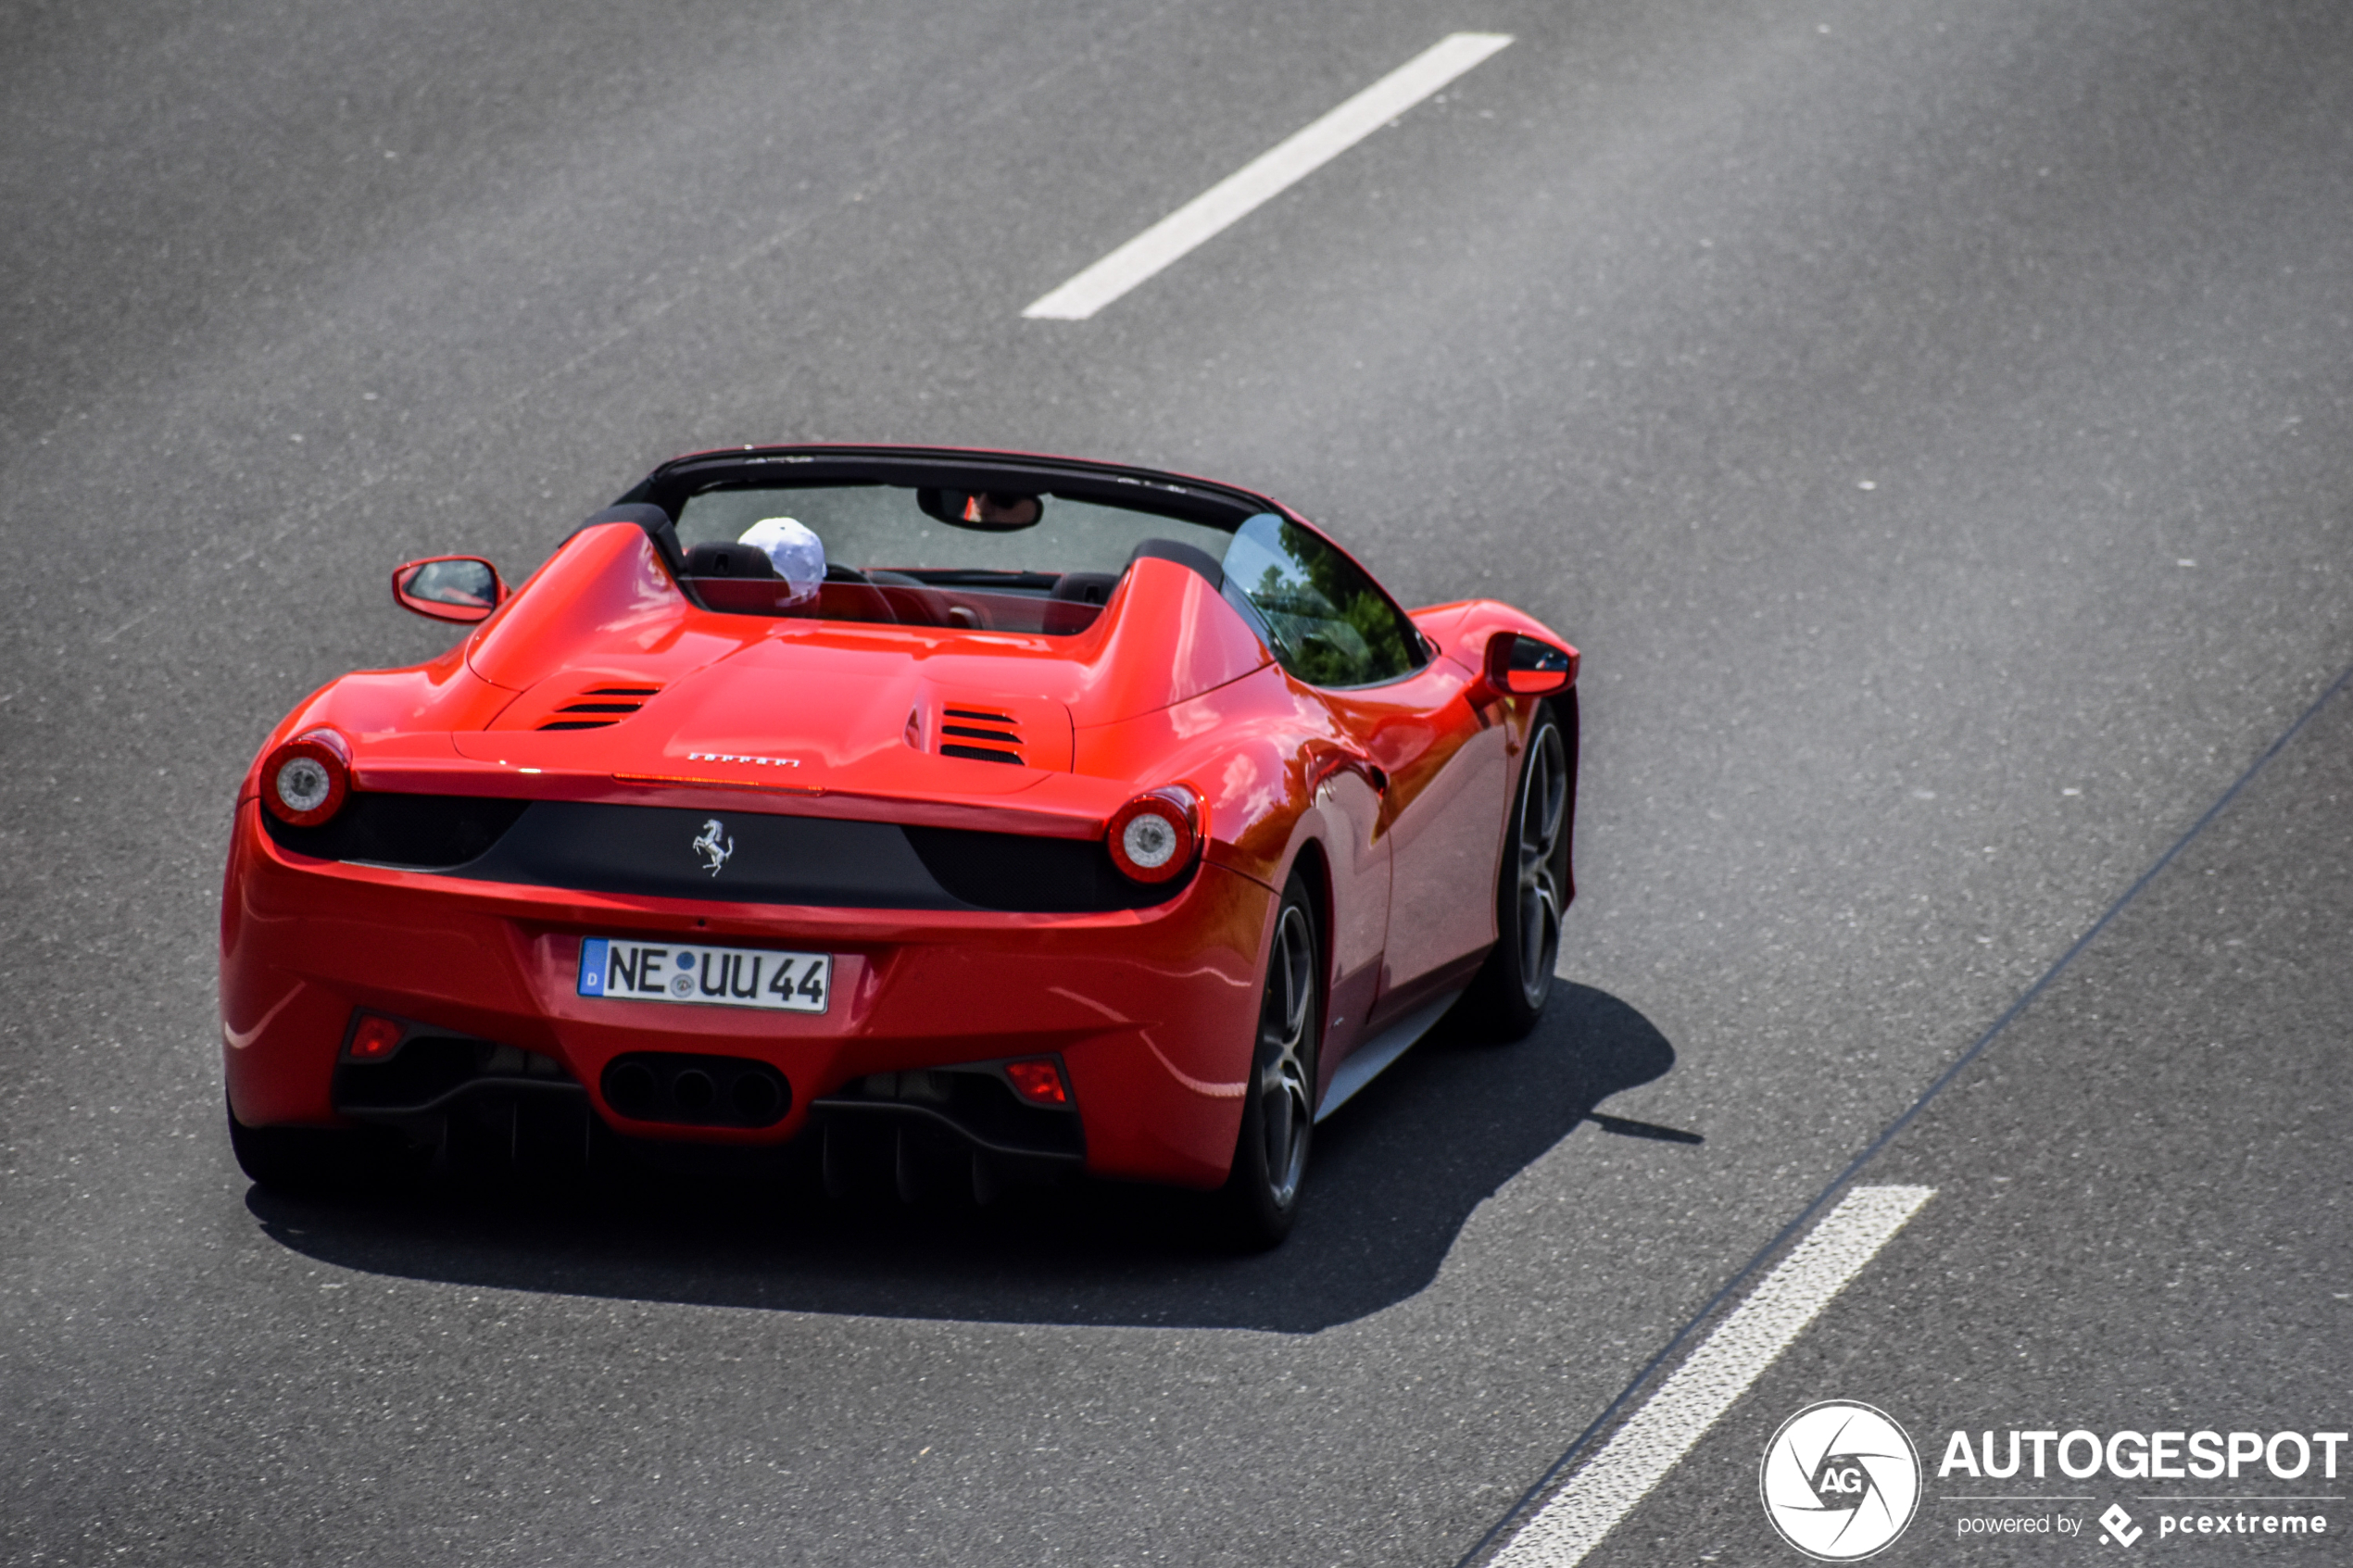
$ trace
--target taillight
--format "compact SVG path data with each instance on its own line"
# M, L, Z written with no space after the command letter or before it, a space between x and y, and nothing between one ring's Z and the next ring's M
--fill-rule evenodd
M1018 1094L1032 1103L1048 1106L1065 1106L1069 1100L1068 1091L1057 1063L1051 1059L1035 1059L1006 1063L1005 1073Z
M353 1060L377 1061L388 1059L398 1049L406 1032L404 1026L396 1020L377 1014L360 1013L346 1048L346 1055Z
M341 807L348 792L348 749L341 736L328 730L316 730L278 746L269 754L261 772L261 794L264 806L283 822L296 826L312 826L330 819Z
M1133 881L1149 884L1163 882L1178 875L1190 865L1200 843L1202 812L1197 796L1181 785L1143 794L1126 804L1110 820L1106 844L1116 867Z

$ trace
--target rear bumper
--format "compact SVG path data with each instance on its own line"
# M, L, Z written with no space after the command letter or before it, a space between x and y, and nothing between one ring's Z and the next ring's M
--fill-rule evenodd
M274 845L250 799L238 808L222 902L220 991L226 1077L233 1109L245 1124L340 1124L335 1070L356 1009L390 1014L432 1032L551 1058L606 1123L629 1136L721 1144L779 1144L809 1126L814 1102L857 1100L875 1076L1052 1053L1062 1060L1082 1128L1085 1169L1104 1175L1205 1186L1224 1179L1239 1129L1274 892L1242 874L1210 864L1171 902L1146 909L1076 914L814 909L582 893L309 859ZM577 996L580 942L593 935L833 953L833 1005L820 1016ZM765 1062L790 1085L787 1113L762 1127L694 1126L634 1119L610 1104L601 1084L615 1057L636 1052L673 1052Z

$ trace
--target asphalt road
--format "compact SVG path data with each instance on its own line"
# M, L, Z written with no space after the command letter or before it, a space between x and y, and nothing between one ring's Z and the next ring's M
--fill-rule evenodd
M2007 1463L2010 1432L2348 1432L2347 1344L2353 1344L2353 1169L2343 1157L2353 1089L2343 1072L2347 1018L2353 1016L2353 694L2344 693L1868 1169L1867 1180L1932 1186L1936 1196L1592 1558L1593 1566L1800 1560L1779 1551L1757 1502L1757 1472L1780 1422L1818 1399L1859 1399L1906 1427L1928 1469L1918 1515L1891 1561L1984 1565L2082 1561L2102 1552L2098 1516L2120 1505L2142 1535L2129 1544L2154 1554L2342 1562L2353 1529L2353 1450L2342 1438L2333 1468L2317 1443L2300 1474L2244 1461L2233 1475L1988 1477L1944 1465L1953 1433L1983 1454L1983 1432L1997 1436L1994 1463ZM2321 1516L2327 1533L2179 1540L2179 1522L2199 1518ZM2035 1521L2039 1529L1994 1535L1983 1521ZM2279 1449L2279 1469L2297 1470L2293 1446Z
M0 1556L27 1562L1455 1562L1671 1338L2058 958L2353 660L2353 12L2262 0L1412 6L678 6L132 4L0 12L0 482L15 547L0 557ZM1271 1258L1223 1258L1151 1195L1091 1193L970 1224L803 1212L690 1187L615 1202L511 1191L295 1206L245 1188L221 1137L211 949L229 797L268 724L321 681L445 646L384 598L392 562L478 548L520 577L569 526L671 453L734 441L813 438L1011 445L1160 464L1265 488L1330 525L1412 602L1493 592L1544 616L1584 649L1585 767L1567 992L1527 1044L1421 1050L1327 1126L1302 1228ZM1888 1157L1941 1195L1649 1504L1620 1540L1771 1562L1753 1499L1754 1424L1799 1397L1867 1397L1957 1424L2064 1404L2236 1399L2342 1424L2353 1360L2334 1297L2263 1315L2291 1284L2347 1282L2338 1019L2345 740L2327 720L2184 855ZM1088 322L1024 321L1024 305L1453 30L1510 32L1511 47ZM2201 1238L2238 1226L2297 1255L2165 1291L2154 1258L2086 1245L2086 1225L2171 1190ZM2260 1356L2200 1361L2208 1332L2266 1336ZM2006 1248L2038 1260L2032 1283L1982 1261Z

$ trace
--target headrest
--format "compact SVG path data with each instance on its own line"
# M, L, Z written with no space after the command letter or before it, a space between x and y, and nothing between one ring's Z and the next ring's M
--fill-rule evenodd
M686 575L692 577L754 579L774 579L780 576L769 556L756 546L739 543L719 542L694 545L686 554Z
M1116 575L1107 572L1074 571L1063 573L1050 593L1050 599L1103 606L1120 579Z

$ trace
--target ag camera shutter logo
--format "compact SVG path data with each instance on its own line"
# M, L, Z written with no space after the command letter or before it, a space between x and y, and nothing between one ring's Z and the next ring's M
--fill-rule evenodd
M1784 1423L1767 1446L1760 1468L1760 1489L1767 1516L1782 1538L1807 1557L1825 1562L1850 1562L1870 1557L1895 1540L1911 1522L1921 1490L1921 1468L1916 1449L1899 1424L1873 1407L1846 1401L1825 1401L1806 1408Z

